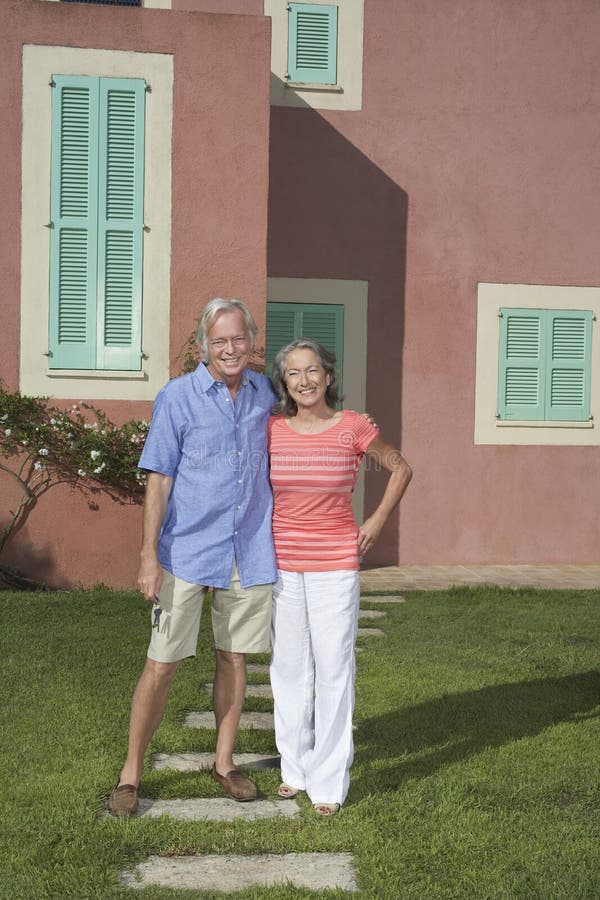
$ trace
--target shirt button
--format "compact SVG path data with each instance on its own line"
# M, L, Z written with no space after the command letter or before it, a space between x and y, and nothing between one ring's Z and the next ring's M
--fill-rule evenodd
M236 529L234 532L234 535L237 535L238 533L238 532Z
M236 507L238 510L241 509L241 505L237 505L237 507Z
M242 483L242 481L240 478L237 483L240 484Z

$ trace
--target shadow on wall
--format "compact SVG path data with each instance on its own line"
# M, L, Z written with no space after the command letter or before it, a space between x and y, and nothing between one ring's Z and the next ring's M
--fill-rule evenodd
M49 546L42 547L37 546L28 539L23 532L23 527L19 527L20 534L18 540L9 541L0 559L0 589L32 589L52 584L53 589L67 588L67 584L59 584L56 580L56 566L54 557ZM4 519L0 521L0 532L7 526L8 520Z
M396 790L401 783L411 779L426 778L440 769L492 748L537 735L556 724L597 716L598 697L600 693L600 674L597 670L568 676L505 684L437 698L419 705L398 710L360 722L355 733L357 763L406 756L401 762L390 763L387 768L377 768L378 790ZM373 780L367 775L352 783L353 800L373 792Z
M268 249L268 273L270 277L346 279L368 281L367 388L367 408L379 424L384 439L397 446L402 447L402 414L401 403L408 198L406 193L317 111L309 107L291 108L272 106L271 113ZM369 558L370 565L395 564L398 560L399 531L397 517L392 517ZM386 480L384 473L371 472L366 475L366 515L372 512L382 493ZM353 125L353 113L327 113L332 119Z

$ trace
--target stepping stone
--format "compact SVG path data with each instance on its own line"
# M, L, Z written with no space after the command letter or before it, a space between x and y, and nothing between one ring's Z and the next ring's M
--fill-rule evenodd
M377 604L398 603L405 603L406 599L402 596L399 595L395 596L364 596L363 594L362 599L365 602Z
M339 888L351 892L358 892L352 854L348 853L288 853L235 856L231 855L207 855L172 857L152 856L136 866L135 870L121 873L120 881L124 886L135 888L158 886L174 889L197 889L230 893L253 885L262 886L291 885L317 891Z
M270 730L274 729L274 717L272 713L260 712L246 712L241 715L239 729L253 729ZM216 730L214 712L189 712L186 716L183 723L184 727L209 729Z
M190 771L211 770L215 759L214 752L190 753L173 754L161 753L153 754L151 761L152 769L157 770L170 769L180 771ZM280 768L280 757L276 755L267 756L263 754L237 753L235 757L235 763L242 768L256 771L265 769Z
M272 690L270 684L247 684L245 696L248 697L263 697L271 699L273 698ZM210 683L203 686L206 691L212 695L213 685L214 684Z
M377 619L385 616L388 614L384 611L376 610L359 610L359 619Z
M159 800L140 798L137 818L156 818L167 815L179 820L191 820L232 821L236 819L254 820L259 819L268 819L277 817L296 818L300 813L300 808L294 800L258 800L250 802L239 802L227 797L221 798L202 798Z
M269 674L269 665L263 664L247 664L247 672L250 673L265 674Z
M369 636L374 637L384 637L385 632L380 629L376 628L359 628L357 633L359 637L365 637Z

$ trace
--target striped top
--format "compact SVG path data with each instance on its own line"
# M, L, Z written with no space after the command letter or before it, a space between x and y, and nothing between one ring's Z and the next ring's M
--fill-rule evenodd
M362 415L352 411L343 411L341 418L325 431L315 434L300 434L294 431L283 417L272 417L269 423L270 476L274 495L273 531L278 569L290 571L318 571L355 570L359 567L357 543L358 530L351 507L351 497L364 452L378 435L378 429Z

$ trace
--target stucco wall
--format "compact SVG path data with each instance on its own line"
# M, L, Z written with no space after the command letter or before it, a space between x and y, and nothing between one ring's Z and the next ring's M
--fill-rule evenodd
M365 0L363 109L352 113L272 108L269 244L269 276L365 279L369 284L367 404L388 439L401 445L416 474L397 518L390 524L370 558L371 563L481 563L597 561L600 494L600 451L594 447L474 446L474 419L477 282L600 285L600 168L596 157L600 138L600 65L597 52L600 8L586 0L529 0L451 0ZM384 482L367 478L368 506L372 507ZM600 390L600 372L594 372L595 389Z
M0 188L4 209L0 237L0 276L2 287L2 326L0 330L0 375L11 390L18 387L20 248L19 240L21 97L21 56L24 43L172 54L174 59L172 174L171 320L170 339L171 374L180 372L182 353L201 306L213 296L237 296L247 300L262 327L265 313L270 24L267 18L248 16L227 16L148 9L134 9L13 0L0 4L2 114ZM101 496L96 499L99 509L90 509L83 497L56 488L44 496L13 543L9 558L33 576L47 577L53 584L87 584L101 581L114 586L133 586L138 566L140 507L125 509ZM106 402L94 400L117 421L150 415L150 403ZM1 482L2 508L10 505L13 490Z

